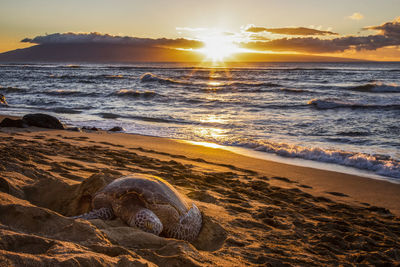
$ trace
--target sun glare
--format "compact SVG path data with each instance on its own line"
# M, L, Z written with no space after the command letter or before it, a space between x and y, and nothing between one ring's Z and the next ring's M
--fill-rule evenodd
M238 52L238 47L233 43L231 39L226 37L227 36L219 35L214 35L202 39L205 45L203 48L199 49L199 51L205 55L206 59L210 60L214 62L223 62L226 58L231 56L235 53Z

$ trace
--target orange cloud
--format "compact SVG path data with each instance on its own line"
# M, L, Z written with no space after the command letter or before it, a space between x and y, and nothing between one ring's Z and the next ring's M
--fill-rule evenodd
M394 46L400 46L400 20L399 18L391 22L388 22L378 26L367 27L366 29L374 30L378 30L380 34L365 36L348 36L331 39L323 39L312 37L302 38L298 37L294 38L284 38L264 41L260 40L246 43L241 43L241 46L245 48L261 51L288 51L308 53L335 53L353 49L360 51L361 50L375 50L383 47Z

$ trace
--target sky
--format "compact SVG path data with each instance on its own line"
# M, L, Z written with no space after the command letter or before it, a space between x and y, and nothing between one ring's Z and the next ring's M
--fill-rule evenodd
M316 0L191 0L180 1L174 0L149 0L145 1L119 0L0 0L0 52L31 46L39 43L22 40L27 38L31 40L38 36L67 33L82 34L95 32L101 35L122 36L157 39L162 38L173 39L180 38L203 41L206 47L209 42L209 55L224 51L215 46L215 42L222 42L226 46L228 42L235 42L240 49L254 50L258 52L285 53L300 53L382 60L400 60L400 18L400 0L338 0L334 1ZM361 43L370 42L370 39L349 40L349 37L372 36L373 42L384 42L378 47L361 47L357 41ZM333 48L327 51L322 51L321 47L344 42L349 47ZM387 28L376 28L387 23ZM329 40L324 43L316 44L321 40ZM382 40L381 35L387 39ZM226 38L220 36L231 36Z

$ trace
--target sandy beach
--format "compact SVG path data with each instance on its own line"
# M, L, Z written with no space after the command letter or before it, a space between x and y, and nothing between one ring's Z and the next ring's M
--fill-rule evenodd
M0 266L195 266L323 266L338 265L349 266L362 264L394 266L400 264L400 185L353 175L290 165L243 156L226 150L193 144L177 140L139 135L93 131L76 132L64 130L53 130L32 127L21 129L0 127ZM157 236L129 227L117 218L113 221L72 219L67 217L91 211L91 201L94 193L115 179L133 173L141 173L159 176L171 183L179 192L197 205L203 214L203 226L198 238L193 243Z

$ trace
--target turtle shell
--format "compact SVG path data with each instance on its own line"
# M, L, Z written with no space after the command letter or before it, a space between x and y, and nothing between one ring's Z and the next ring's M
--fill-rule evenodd
M148 207L159 204L165 205L169 205L176 209L179 215L185 215L190 208L184 198L166 181L159 177L147 175L135 174L136 175L122 177L115 180L96 193L94 200L98 199L97 203L93 203L96 208L109 206L109 203L104 202L110 202L128 195L133 195L136 197Z

